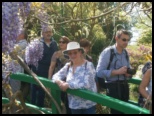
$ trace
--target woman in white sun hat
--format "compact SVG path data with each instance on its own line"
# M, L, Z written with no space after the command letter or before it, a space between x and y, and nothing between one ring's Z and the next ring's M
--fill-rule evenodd
M66 91L69 87L69 89L84 89L89 90L93 92L97 92L97 90L95 80L95 73L96 75L95 69L93 63L90 62L85 59L83 55L84 53L84 52L83 48L81 48L78 42L70 42L67 44L67 48L63 53L66 55L68 55L71 62L65 64L65 66L55 74L53 75L52 80L54 82L59 86L62 91ZM95 114L95 109L96 103L89 100L87 100L71 94L68 94L69 107L71 110L72 114Z

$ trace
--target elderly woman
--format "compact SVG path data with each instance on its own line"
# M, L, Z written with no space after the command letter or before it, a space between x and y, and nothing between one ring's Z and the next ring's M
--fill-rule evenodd
M81 48L78 42L69 42L67 45L67 51L66 49L63 53L69 56L69 60L70 58L71 62L65 64L65 66L59 71L55 74L53 75L52 80L59 86L62 91L66 91L68 88L73 89L84 89L89 90L93 92L97 92L97 90L95 80L95 73L96 75L95 69L92 63L86 60L85 59L83 56L84 51L83 48ZM89 100L84 99L74 95L68 94L69 107L71 110L72 114L95 114L95 107L96 103ZM65 79L66 77L66 81L62 81Z

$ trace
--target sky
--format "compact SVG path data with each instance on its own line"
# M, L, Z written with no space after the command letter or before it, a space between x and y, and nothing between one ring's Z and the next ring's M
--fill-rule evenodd
M136 42L139 37L140 32L139 31L139 30L134 27L132 27L131 30L132 30L133 36L130 41L129 45L134 45L138 42Z

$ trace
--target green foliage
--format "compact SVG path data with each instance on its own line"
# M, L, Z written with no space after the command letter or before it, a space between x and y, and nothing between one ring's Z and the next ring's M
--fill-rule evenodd
M110 44L111 46L114 42L113 35L114 35L115 29L114 24L116 25L115 26L119 24L123 25L128 31L131 27L131 15L126 13L126 9L130 4L126 5L128 6L123 6L123 9L120 9L114 10L108 14L107 15L103 15L99 17L100 14L105 13L111 10L121 3L115 2L81 2L83 3L77 2L47 2L49 3L44 3L44 8L42 8L41 4L43 3L33 5L33 9L37 7L37 9L40 9L46 11L50 18L49 22L50 24L49 25L53 26L55 31L54 32L54 37L57 42L61 36L64 35L69 37L71 41L72 40L80 41L81 38L87 38L92 44L91 56L93 57L95 66L97 65L98 57L102 50ZM33 10L31 10L31 12L27 20L26 24L25 24L28 29L28 36L29 40L33 39L38 36L41 36L40 20L36 17L37 11ZM152 38L152 31L149 29L142 35L143 40L145 40L141 43L146 43L153 42L151 41L153 40L148 38ZM134 52L138 50L133 50L134 54L131 58L132 64L141 64L143 61L143 59L138 60L137 58L142 54ZM67 23L57 24L59 23L71 20L75 20L78 19L81 21L74 21ZM98 18L90 18L94 16L98 16ZM143 21L147 21L145 16ZM142 28L147 30L147 28L143 28L146 26L142 26ZM91 20L83 20L89 18ZM113 39L112 43L110 43L112 39ZM145 7L148 8L148 6ZM145 3L144 6L146 5Z
M91 55L94 61L94 65L96 66L98 61L99 56L103 49L109 45L109 41L107 41L104 39L96 39L95 43L92 48L91 53Z
M40 20L35 17L34 16L34 11L31 10L27 18L27 20L24 25L24 26L28 31L28 39L27 39L29 42L34 39L34 38L42 36L41 35L41 29Z
M53 25L56 34L68 36L71 40L78 40L82 38L91 38L88 40L92 40L95 36L95 31L93 31L93 29L95 26L96 25L102 26L102 22L103 23L106 25L113 25L113 20L112 20L116 13L114 12L118 12L120 11L110 12L112 13L105 16L85 21L83 20L91 17L99 15L104 12L104 13L110 10L117 6L116 5L114 2L103 2L103 4L100 2L81 2L83 3L77 2L46 2L48 3L44 3L44 7L45 8L41 9L41 4L43 3L37 3L32 7L33 9L36 8L39 10L40 9L43 11L47 12L50 18L49 22L52 23L58 23L54 25ZM39 23L38 19L34 18L36 15L37 10L35 11L33 10L31 15L28 20L31 24L32 25L27 27L29 27L29 30L33 30L34 31L30 32L30 38L32 38L39 35L41 33L37 32L41 29L40 28L38 24ZM107 26L107 28L99 30L97 30L97 32L98 34L102 32L107 36L107 39L111 40L113 36L112 37L114 28L110 26ZM84 21L78 21L60 24L57 24L64 21L74 20L75 19L81 19ZM122 18L121 22L125 22ZM116 23L119 23L117 20L116 21ZM37 24L37 25L35 24L36 22Z
M138 40L138 44L151 44L152 42L152 29L150 28L148 29L142 33L139 39Z
M138 85L134 84L129 84L130 92L129 90L130 94L129 99L133 101L139 102L138 101L138 96L139 94L138 89Z
M146 52L147 54L150 50L151 51L152 48L148 46L140 45L138 46L133 47L135 46L128 46L127 49L126 49L130 57L129 56L130 60L131 66L137 69L139 65L143 64L147 61L146 56Z
M117 27L117 25L121 25L124 26L124 29L129 30L130 29L129 22L128 24L127 20L116 20L115 25L115 26L114 28L113 23L111 19L111 22L107 24L102 26L102 28L106 36L106 39L111 41L113 38L114 40L113 35L115 35L115 33L117 29L116 25ZM114 17L112 17L113 20ZM113 41L113 43L114 43L114 42Z

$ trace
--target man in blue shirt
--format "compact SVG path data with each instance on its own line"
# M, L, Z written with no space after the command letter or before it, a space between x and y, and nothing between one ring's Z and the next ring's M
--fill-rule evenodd
M124 50L127 46L129 41L130 41L131 36L130 32L129 32L125 30L121 29L116 32L115 39L116 42L115 45L108 47L102 51L99 57L98 63L96 69L97 76L100 78L104 78L106 80L107 94L108 96L116 98L127 102L129 98L129 89L127 79L129 79L132 75L127 73L127 69L131 67L130 66L129 57L127 60L126 56L127 54L125 50ZM114 56L112 61L111 62L109 69L107 69L108 65L110 61L110 56L111 50L109 49L113 48L114 52ZM122 113L116 110L112 109L111 109L111 113L113 114L117 114Z
M48 78L48 72L51 60L51 58L54 52L58 50L58 47L56 42L52 37L53 33L52 32L52 28L48 26L47 26L43 28L42 31L43 38L39 41L42 42L43 42L44 52L43 50L43 55L42 59L38 62L38 66L37 68L33 66L31 66L32 69L34 73L36 73L38 76ZM34 84L32 84L31 96L32 100L31 98L31 103L40 107L44 107L44 104L45 92L41 87Z

